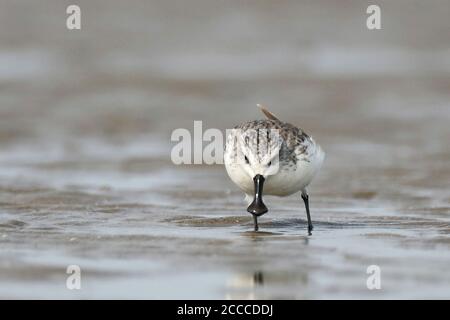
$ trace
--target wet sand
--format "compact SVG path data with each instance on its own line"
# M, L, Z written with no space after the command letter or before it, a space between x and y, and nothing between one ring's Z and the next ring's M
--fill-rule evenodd
M121 2L115 1L80 1L83 19L82 31L65 30L65 5L55 1L42 1L39 5L21 1L3 1L0 18L0 298L63 298L136 298L351 299L450 298L450 147L450 38L448 16L449 3L431 0L426 7L415 1L383 2L383 30L375 32L365 30L365 3L350 0L340 7L330 1L307 2L288 1L215 2L196 0L189 7L180 1ZM319 142L327 154L324 167L309 189L314 230L312 237L307 236L304 206L298 194L287 198L265 197L270 212L260 219L260 232L253 233L251 216L246 212L243 196L230 181L222 165L174 166L170 159L170 133L177 128L193 129L193 120L204 120L204 128L228 129L241 121L262 117L254 104L262 102L270 106L277 116L301 127ZM66 289L67 265L78 264L82 271L82 290ZM367 290L367 266L378 265L381 269L381 290Z

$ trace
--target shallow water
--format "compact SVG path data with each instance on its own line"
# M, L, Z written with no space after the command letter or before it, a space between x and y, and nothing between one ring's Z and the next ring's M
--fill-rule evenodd
M370 33L365 28L365 2L351 1L340 7L330 1L241 2L194 0L187 7L184 1L79 1L83 18L82 31L67 31L64 24L65 6L58 1L5 1L1 3L0 23L0 298L242 298L246 299L269 298L321 299L328 298L450 298L450 147L450 41L449 4L444 1L428 1L426 8L419 1L380 2L383 12L383 30ZM174 166L170 160L170 134L175 127L193 129L193 120L204 120L204 128L230 128L239 122L261 117L254 105L263 101L280 117L300 126L320 143L327 154L324 167L309 189L315 231L307 237L304 207L299 195L265 199L270 211L260 219L260 232L253 232L251 216L246 213L242 194L234 187L221 165ZM82 272L82 290L66 289L67 265L80 265ZM381 269L381 290L367 290L367 266L378 265Z

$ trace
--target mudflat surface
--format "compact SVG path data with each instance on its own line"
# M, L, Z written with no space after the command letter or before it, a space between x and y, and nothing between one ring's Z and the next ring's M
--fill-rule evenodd
M0 298L292 298L297 299L346 298L450 298L450 124L450 29L448 1L381 1L383 30L369 32L365 27L366 3L357 0L334 5L333 1L266 1L160 1L78 1L82 9L82 31L65 30L65 5L57 1L5 1L0 6ZM204 128L229 129L241 121L262 118L254 104L266 103L277 116L303 128L321 144L327 155L322 171L309 189L314 230L312 237L307 235L303 203L298 194L287 198L265 197L270 212L260 219L260 232L252 232L252 217L246 212L242 194L233 186L222 165L175 166L170 160L171 132L178 127L193 130L193 120L203 120ZM82 269L82 290L66 289L66 267L75 264ZM380 266L382 290L367 290L367 266Z

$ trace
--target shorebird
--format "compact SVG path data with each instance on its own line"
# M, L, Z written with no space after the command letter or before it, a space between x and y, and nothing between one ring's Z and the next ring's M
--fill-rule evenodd
M263 191L265 195L287 196L301 191L301 196L305 206L308 223L308 232L310 236L313 229L310 215L309 198L306 188L320 169L324 159L325 155L321 148L311 137L298 127L280 120L271 112L261 105L257 105L268 119L244 122L233 129L227 136L224 157L224 163L228 174L231 179L245 194L245 198L248 204L247 211L253 215L254 223L254 230L258 232L258 217L269 211L263 201Z

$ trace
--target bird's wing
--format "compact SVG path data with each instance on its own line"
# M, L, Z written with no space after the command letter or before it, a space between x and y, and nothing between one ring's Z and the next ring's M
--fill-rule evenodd
M266 117L271 120L276 120L280 121L274 114L267 109L264 105L258 104L257 105Z

